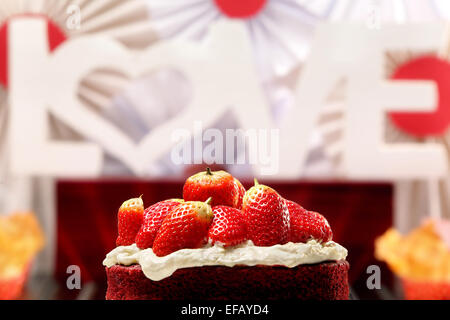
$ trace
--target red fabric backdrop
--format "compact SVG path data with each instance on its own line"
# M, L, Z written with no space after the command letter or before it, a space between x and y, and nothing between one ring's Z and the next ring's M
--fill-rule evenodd
M81 267L83 282L95 281L103 284L106 280L102 262L107 252L114 248L117 229L116 212L123 201L142 194L146 206L158 201L181 196L182 182L174 181L123 181L59 181L57 189L57 250L56 277L64 282L67 276L66 271L68 265L77 265ZM379 184L313 183L301 182L303 183L270 183L283 197L296 201L305 207L320 212L326 216L332 226L335 241L339 242L349 250L350 274L350 282L355 286L364 286L367 278L366 269L369 264L381 264L373 258L374 239L392 225L392 187L387 184ZM250 187L251 183L244 183L245 187Z

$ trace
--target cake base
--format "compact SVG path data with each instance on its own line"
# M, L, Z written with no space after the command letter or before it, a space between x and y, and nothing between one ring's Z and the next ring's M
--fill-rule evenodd
M153 281L145 277L139 265L126 266L116 265L106 269L108 286L106 296L107 300L183 300L187 299L198 300L266 300L289 299L314 300L347 300L349 296L348 275L349 263L343 260L335 262L326 262L310 265L301 265L294 268L290 268L279 266L237 266L232 268L221 266L210 266L179 269L171 276L160 281Z

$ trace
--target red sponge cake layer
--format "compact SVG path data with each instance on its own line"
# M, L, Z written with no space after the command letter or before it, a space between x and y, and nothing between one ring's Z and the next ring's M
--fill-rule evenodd
M116 265L106 269L108 284L106 299L111 300L173 300L194 299L205 300L209 299L228 300L261 299L346 300L349 296L348 275L349 263L343 260L336 262L327 262L311 265L301 265L294 268L289 268L278 266L257 266L253 267L243 266L234 267L212 266L179 269L171 276L160 281L153 281L145 277L139 265L126 266Z

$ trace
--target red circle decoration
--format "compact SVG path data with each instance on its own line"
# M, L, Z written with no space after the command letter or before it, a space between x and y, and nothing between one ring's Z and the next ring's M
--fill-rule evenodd
M266 6L267 0L240 0L242 1L236 0L214 0L215 3L222 12L229 17L234 18L249 18L257 14Z
M446 132L450 125L450 63L434 56L424 56L412 60L398 67L393 74L392 79L411 80L431 80L436 83L438 90L438 105L435 111L431 112L393 112L388 114L397 128L413 136L421 138L441 136Z
M16 16L5 21L0 27L0 85L6 88L8 87L9 78L8 73L8 30L9 22L16 17L20 17ZM68 38L61 28L47 17L42 15L28 15L21 15L21 16L38 17L45 19L47 22L48 36L48 40L49 50L52 51L54 50L62 43Z

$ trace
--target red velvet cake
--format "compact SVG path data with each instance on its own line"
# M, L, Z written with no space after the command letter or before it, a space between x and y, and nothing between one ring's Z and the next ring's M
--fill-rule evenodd
M139 265L126 266L116 265L106 269L108 281L108 287L105 299L112 300L157 300L161 299L168 300L198 299L225 300L256 300L260 299L269 300L277 299L324 300L347 300L349 296L349 291L347 275L349 266L345 260L337 262L327 262L311 265L304 265L293 268L260 266L250 267L236 267L232 268L219 266L190 268L177 270L173 275L160 281L153 281L145 277Z
M212 172L208 169L189 178L183 187L183 199L172 199L159 202L145 209L141 197L125 201L119 210L117 247L108 254L103 263L106 268L108 287L105 299L116 300L161 300L206 299L210 300L283 299L345 300L349 298L347 250L332 240L332 230L326 219L319 213L306 210L298 204L283 198L272 188L259 184L255 179L255 186L246 191L239 181L224 171Z

